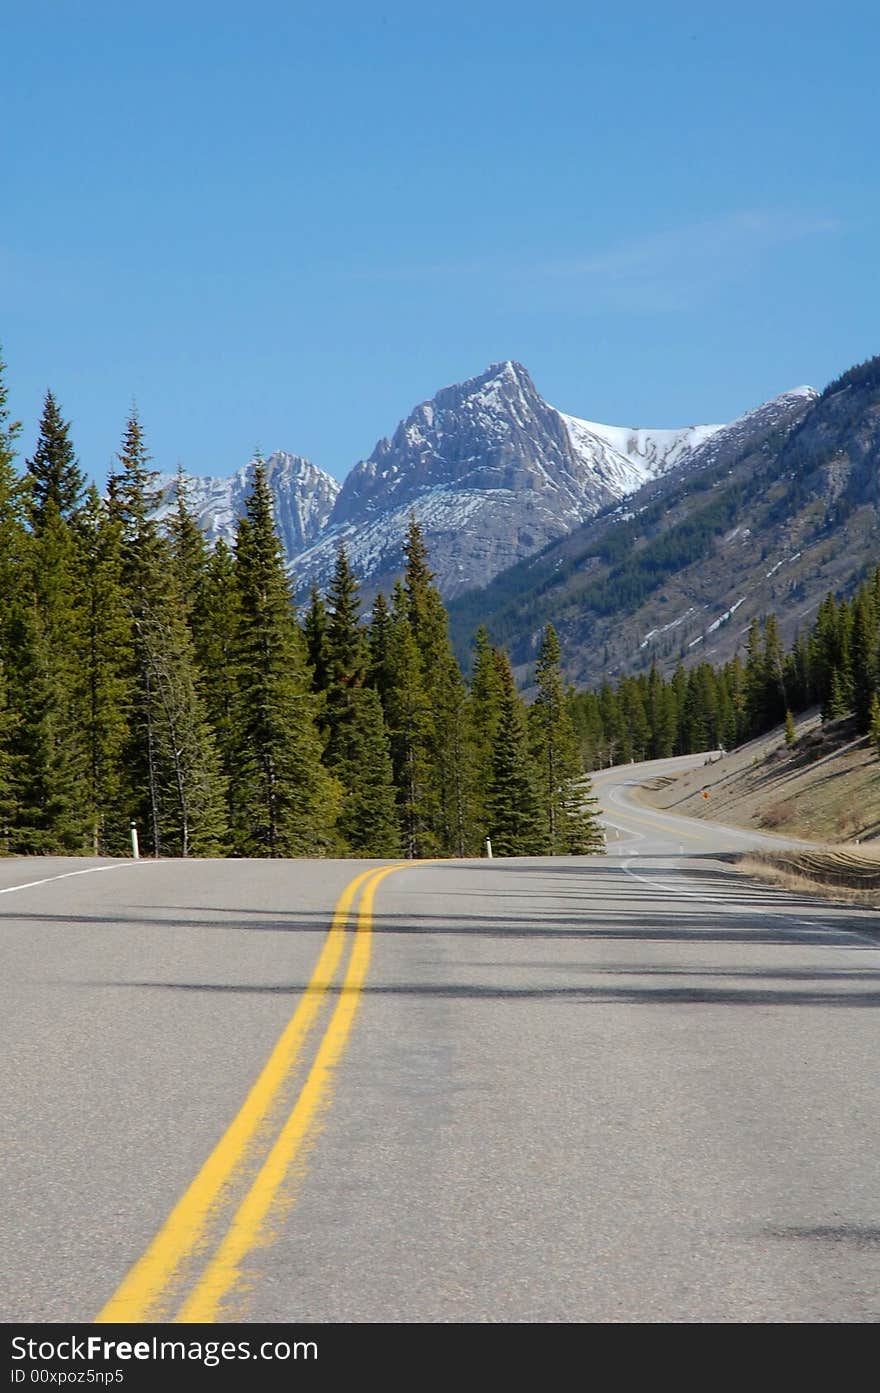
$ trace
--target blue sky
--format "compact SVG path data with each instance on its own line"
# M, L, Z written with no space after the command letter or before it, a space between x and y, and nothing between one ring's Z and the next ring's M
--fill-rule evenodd
M3 6L2 206L0 225L0 333L14 413L23 418L28 452L47 385L59 396L85 469L102 480L135 398L157 467L226 474L248 458L255 444L300 452L341 478L415 403L505 357L525 362L545 398L572 413L611 423L655 426L726 420L789 386L826 380L880 349L880 174L877 151L876 68L880 26L876 4L740 3L721 12L703 4L346 3L117 3L33 0Z

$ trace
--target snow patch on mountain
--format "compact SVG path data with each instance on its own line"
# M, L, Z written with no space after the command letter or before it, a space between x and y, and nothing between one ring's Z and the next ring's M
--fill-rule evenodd
M700 425L669 429L662 428L635 428L606 425L561 414L577 451L586 454L595 450L594 442L600 442L617 462L617 475L623 493L633 492L649 480L656 479L681 463L715 434L724 428L720 425ZM604 463L602 458L596 465L601 469Z

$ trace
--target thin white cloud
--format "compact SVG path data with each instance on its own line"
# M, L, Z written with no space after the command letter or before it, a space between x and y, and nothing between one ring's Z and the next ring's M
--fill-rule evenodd
M619 309L649 311L684 309L701 302L717 287L752 271L774 250L799 241L838 231L842 225L838 219L781 210L743 210L637 237L628 237L605 249L559 259L524 263L508 257L482 257L433 263L378 267L353 273L357 278L407 282L446 280L476 282L515 289L523 298L556 299L561 292L572 297L571 303L586 309Z
M623 241L598 254L546 263L539 270L544 277L579 286L605 304L630 309L685 309L715 287L753 269L769 252L792 243L840 229L839 220L783 211L746 210Z

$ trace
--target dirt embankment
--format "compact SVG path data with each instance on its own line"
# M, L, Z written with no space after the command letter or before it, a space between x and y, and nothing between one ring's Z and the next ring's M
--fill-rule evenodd
M860 737L847 719L822 727L817 712L800 720L795 746L786 747L782 728L675 779L653 781L640 795L657 808L823 844L866 843L880 839L880 762L867 737Z
M658 808L816 843L813 849L761 853L742 858L739 863L746 872L799 890L816 890L857 903L880 907L880 760L867 738L858 735L851 721L842 720L823 727L815 712L799 722L796 743L788 748L781 728L678 778L657 780L641 789L640 797Z

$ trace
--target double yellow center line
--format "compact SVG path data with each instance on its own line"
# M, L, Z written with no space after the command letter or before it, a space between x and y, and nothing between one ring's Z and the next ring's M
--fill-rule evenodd
M250 1252L269 1241L271 1219L294 1201L286 1180L301 1162L331 1096L335 1070L345 1049L370 961L373 901L380 882L403 866L395 865L363 872L348 885L338 901L318 962L294 1013L238 1113L157 1234L96 1318L98 1322L140 1322L173 1319L183 1322L212 1322L230 1315L226 1303L242 1284L244 1262ZM296 1070L340 965L347 940L353 943L338 998L294 1105L242 1197L242 1187L272 1135L274 1117ZM361 895L353 938L347 932L357 894Z

